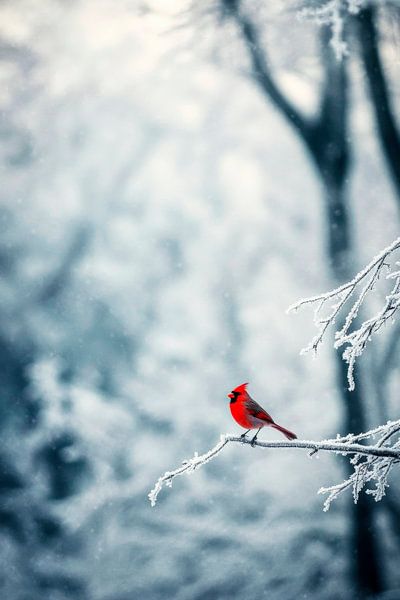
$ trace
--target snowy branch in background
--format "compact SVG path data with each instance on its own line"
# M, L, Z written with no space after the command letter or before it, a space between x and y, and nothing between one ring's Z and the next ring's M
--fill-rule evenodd
M345 347L342 358L348 363L348 375L349 389L353 391L355 387L354 376L354 367L356 359L361 355L372 335L380 330L387 321L393 321L400 306L400 261L393 264L388 262L400 247L400 237L390 245L383 250L361 271L349 282L329 292L301 300L289 307L288 312L296 310L305 305L315 305L314 322L318 328L318 333L309 344L300 352L303 354L311 350L316 352L329 326L334 324L337 317L347 302L352 298L353 302L346 316L343 327L335 332L335 348ZM351 332L360 308L363 304L367 296L374 288L385 270L385 279L393 282L389 293L386 297L384 304L378 312ZM329 306L327 314L323 315L323 309Z
M308 449L311 457L320 450L343 455L354 454L350 462L354 465L354 472L350 478L340 484L326 488L321 488L318 493L328 493L329 495L324 505L324 510L328 510L331 502L347 489L352 486L354 501L357 502L359 494L367 483L374 480L376 484L375 489L368 489L367 493L372 494L377 502L382 499L388 486L387 479L393 465L400 462L400 441L395 439L396 434L399 435L400 429L400 421L390 422L375 429L356 435L350 434L346 436L317 442L300 440L288 441L255 441L253 446L275 449L279 448ZM174 479L182 474L190 474L216 457L228 443L234 442L246 445L252 445L251 440L230 434L221 435L220 441L211 450L201 455L195 454L191 459L183 461L182 466L172 471L167 471L158 480L148 496L152 507L156 504L158 495L164 486L171 487ZM374 445L363 445L358 443L364 439L380 437L378 443Z
M298 14L300 19L306 19L314 21L321 25L328 25L332 32L330 43L338 60L342 60L348 53L348 45L345 39L344 31L345 29L345 21L349 16L358 14L367 3L367 0L329 0L316 6L310 2L311 6L307 6L301 9Z

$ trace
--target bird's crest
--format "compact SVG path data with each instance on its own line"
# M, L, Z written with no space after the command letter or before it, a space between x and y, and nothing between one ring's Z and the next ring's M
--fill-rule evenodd
M241 394L245 392L248 385L248 383L244 383L236 387L233 391L233 392L237 392L237 393Z

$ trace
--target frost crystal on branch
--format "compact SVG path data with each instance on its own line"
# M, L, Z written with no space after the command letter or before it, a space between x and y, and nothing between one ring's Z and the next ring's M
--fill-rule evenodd
M289 307L288 312L295 310L305 305L315 305L314 322L318 328L318 332L309 345L300 352L305 353L311 350L317 351L319 345L323 339L325 333L329 326L334 324L337 317L349 299L353 298L353 303L346 316L343 327L335 332L335 348L345 347L342 358L348 363L348 375L349 389L353 390L355 386L353 373L356 359L360 356L374 333L378 332L388 320L393 320L400 306L400 275L399 262L395 263L397 271L393 269L393 265L388 262L400 247L400 237L379 253L362 271L361 271L349 282L329 292L301 300ZM367 296L374 288L384 271L386 272L385 279L393 281L391 288L380 311L352 331L351 330L359 311ZM322 311L329 304L328 314L323 315Z
M351 462L355 467L354 474L347 480L334 486L319 489L319 493L328 493L329 495L324 505L324 510L328 510L331 502L344 491L352 485L354 501L357 502L359 494L367 483L374 479L376 483L375 489L367 490L378 502L384 496L389 473L393 465L400 462L400 440L388 446L392 437L400 432L400 421L391 422L372 430L356 435L350 434L345 437L340 437L330 440L325 440L317 442L300 440L286 441L255 441L254 445L264 448L280 448L309 449L311 456L321 450L343 455L354 454ZM172 471L167 471L157 481L154 487L148 495L152 508L156 504L158 495L164 486L171 487L173 479L181 475L191 473L217 456L227 444L233 442L248 445L252 443L249 439L227 434L221 436L220 441L211 450L199 456L196 452L193 458L183 461L182 466ZM364 439L374 437L380 435L380 441L374 445L363 445L358 442Z

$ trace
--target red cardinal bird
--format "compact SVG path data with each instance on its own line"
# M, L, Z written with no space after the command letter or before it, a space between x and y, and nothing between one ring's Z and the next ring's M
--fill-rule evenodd
M230 399L230 408L232 416L239 425L248 430L240 437L244 438L251 429L256 429L258 430L251 441L253 445L261 429L266 426L273 427L282 433L290 440L298 438L295 434L275 423L270 415L256 402L249 395L246 390L248 384L245 383L235 388L228 396Z

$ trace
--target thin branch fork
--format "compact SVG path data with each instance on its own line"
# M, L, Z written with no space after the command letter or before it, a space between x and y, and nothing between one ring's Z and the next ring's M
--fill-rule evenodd
M296 310L304 305L315 305L314 322L318 329L318 333L305 348L301 349L301 354L308 353L311 349L316 352L329 326L334 324L337 317L351 297L356 298L347 313L343 326L335 332L334 348L346 347L343 352L343 358L348 365L347 375L349 384L349 390L354 390L355 384L353 373L356 359L361 355L372 335L380 330L385 323L393 319L400 307L400 270L395 270L388 259L396 251L400 250L400 238L398 238L383 250L363 269L350 281L331 291L315 296L301 300L289 307L288 312ZM385 280L394 280L393 286L381 310L376 314L357 327L356 320L359 311L369 293L374 289L385 267L389 270ZM326 315L321 314L325 305L328 304L330 312Z
M373 445L363 445L358 443L344 442L339 437L338 441L332 440L319 441L319 442L303 440L285 441L258 441L252 442L251 440L230 434L221 435L220 441L212 448L207 452L201 455L195 454L192 458L183 462L181 466L174 470L165 472L157 481L154 487L148 495L151 504L154 508L158 495L164 486L171 487L173 479L184 474L190 474L200 467L207 463L218 455L228 443L236 443L274 449L283 448L293 448L311 450L310 455L314 454L319 451L325 451L337 453L344 455L350 454L354 454L360 457L374 457L377 459L391 459L395 462L400 461L400 448L382 447L383 444L390 436L387 436L381 444ZM367 432L371 435L375 434L375 430L372 432ZM394 424L388 424L389 428ZM391 435L394 431L391 429Z

